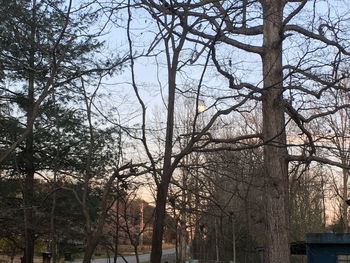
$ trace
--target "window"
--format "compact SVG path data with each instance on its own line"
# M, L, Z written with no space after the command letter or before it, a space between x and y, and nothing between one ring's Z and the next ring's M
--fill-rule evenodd
M350 263L350 255L338 255L337 258L337 263Z

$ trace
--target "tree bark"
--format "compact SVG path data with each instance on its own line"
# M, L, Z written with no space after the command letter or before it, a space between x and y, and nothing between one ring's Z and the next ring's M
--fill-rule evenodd
M168 191L169 186L173 171L172 164L172 145L173 141L174 121L175 96L176 84L176 68L177 64L178 54L176 54L176 57L173 62L173 67L168 69L168 86L169 92L168 97L167 124L166 133L165 150L164 157L163 172L160 184L158 186L156 200L156 205L155 209L154 218L152 238L152 247L150 259L151 263L160 263L162 254L162 243L164 231L164 224L166 216L166 206Z
M348 171L344 169L343 170L343 182L342 205L342 213L344 229L344 233L348 233L349 226L348 225L348 206L346 202L347 199L348 201Z
M26 263L33 263L34 251L34 240L35 240L33 212L34 198L34 176L35 172L34 155L34 140L33 129L30 129L25 142L25 155L24 159L25 163L25 176L23 196L24 210L24 232L25 242L24 259ZM28 83L26 117L26 121L27 127L30 127L33 116L33 112L35 99L34 97L35 81L34 69L35 65L35 45L36 23L36 0L33 1L30 38L31 42L30 44L29 61Z
M168 93L167 116L166 131L164 153L164 161L162 171L162 177L157 186L156 204L154 216L152 239L152 248L150 258L150 262L155 263L160 263L162 255L162 243L164 231L164 224L166 217L166 207L169 185L174 169L174 163L172 163L172 150L173 144L174 122L175 101L176 83L177 70L180 53L184 45L186 34L187 32L184 31L177 46L172 46L173 53L171 58L169 41L174 39L172 33L169 33L170 37L166 39L165 46L168 68Z
M83 263L90 263L94 253L97 243L96 243L92 241L88 241L85 246L83 259Z
M152 247L150 259L150 262L155 263L160 263L162 255L162 243L164 231L164 225L166 214L166 203L167 195L170 179L169 175L164 174L164 177L169 177L169 180L163 180L158 188L156 199L156 206L154 214L153 230L152 237Z
M262 99L263 121L264 155L265 177L266 203L266 248L265 255L267 263L290 263L288 215L288 169L284 113L283 100L283 81L282 58L283 22L283 1L279 0L265 0L263 3L263 47L264 49L262 57L263 67L263 88Z

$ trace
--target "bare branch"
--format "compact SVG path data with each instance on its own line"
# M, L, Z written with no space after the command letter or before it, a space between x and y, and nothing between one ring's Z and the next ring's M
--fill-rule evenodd
M330 46L332 46L336 48L340 51L345 55L350 55L350 51L347 51L342 45L335 41L327 38L323 35L314 33L309 30L305 29L298 25L285 25L284 28L284 32L286 32L290 31L299 33L305 36L306 37L316 40L318 40Z

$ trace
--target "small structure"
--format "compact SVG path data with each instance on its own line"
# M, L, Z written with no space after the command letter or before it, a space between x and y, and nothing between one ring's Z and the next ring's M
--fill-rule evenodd
M306 234L306 252L308 260L308 263L350 263L350 234L323 233L317 234Z
M307 263L350 263L350 233L343 234L333 233L311 233L306 235L306 240L301 242L294 242L290 244L291 255L302 256L294 262L306 262L304 256L307 255ZM260 258L260 263L264 263L264 249L260 248L259 247L258 251Z

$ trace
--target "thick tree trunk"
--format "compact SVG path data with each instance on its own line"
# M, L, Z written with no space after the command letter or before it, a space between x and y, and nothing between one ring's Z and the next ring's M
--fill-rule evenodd
M264 37L263 41L264 51L262 58L263 64L263 83L264 85L262 98L263 115L264 155L266 198L266 247L265 256L268 263L290 263L289 236L288 192L288 169L285 126L283 99L282 43L283 37L283 1L279 0L266 0L263 5L264 19L263 31Z
M153 230L152 237L152 247L150 259L150 262L155 263L159 263L161 262L162 252L162 243L164 231L164 225L166 213L166 205L167 195L169 183L162 181L158 189L156 199L156 206L154 214Z
M162 254L162 243L164 231L164 224L166 216L166 206L168 191L169 186L173 171L172 164L172 145L173 141L174 119L175 98L176 78L176 68L174 67L169 70L169 74L168 78L169 82L169 95L168 100L167 123L166 135L165 148L164 159L163 172L160 184L158 186L156 200L156 204L154 216L152 239L152 247L150 259L151 263L160 263ZM174 65L177 65L177 62L174 62Z
M92 237L88 237L88 239L85 245L83 260L83 263L90 263L94 253L95 249L97 245L97 243L96 238ZM92 235L91 233L90 235Z
M172 62L170 64L170 54L168 54L168 92L167 118L165 143L164 154L164 162L162 172L162 177L157 187L156 205L155 209L153 226L152 241L152 248L150 258L150 262L155 263L160 263L162 255L162 243L164 231L164 224L166 216L166 205L169 185L174 169L172 165L172 150L173 144L174 122L175 99L177 66L180 52L183 46L185 38L182 37L177 48L175 49ZM169 53L169 47L166 41L166 49Z

